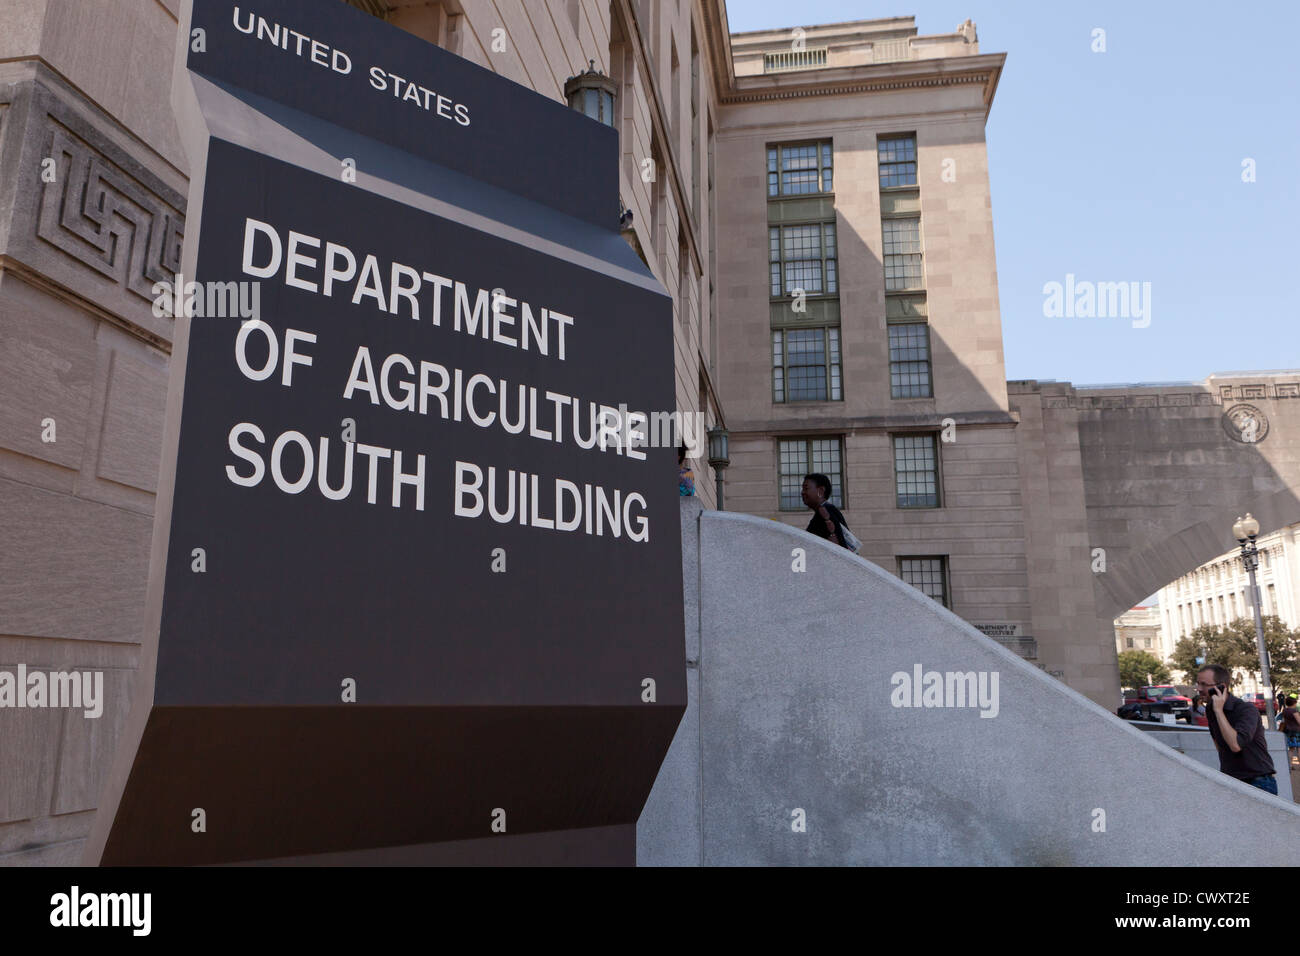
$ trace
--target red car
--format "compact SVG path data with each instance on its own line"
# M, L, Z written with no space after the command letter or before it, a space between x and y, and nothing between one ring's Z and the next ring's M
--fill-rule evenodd
M1265 694L1261 693L1244 693L1239 695L1242 700L1253 704L1261 715L1266 714L1267 708L1267 698Z

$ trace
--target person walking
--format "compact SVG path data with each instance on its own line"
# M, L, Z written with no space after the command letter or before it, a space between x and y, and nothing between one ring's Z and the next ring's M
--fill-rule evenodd
M804 504L813 510L814 514L806 530L810 533L851 550L844 534L846 526L843 515L837 507L828 501L832 487L829 479L825 474L813 473L806 476L802 483L801 498Z
M1287 696L1285 700L1285 705L1279 714L1280 724L1285 736L1289 761L1291 755L1300 756L1300 713L1297 709L1297 696Z

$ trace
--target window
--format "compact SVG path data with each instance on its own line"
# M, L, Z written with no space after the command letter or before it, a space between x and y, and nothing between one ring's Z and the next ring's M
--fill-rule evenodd
M1149 636L1144 639L1144 647L1149 650L1152 646L1152 640Z
M891 398L932 397L928 326L922 322L888 326L889 346Z
M897 503L898 508L939 508L937 451L935 434L917 434L913 435L897 435L893 437Z
M678 274L678 282L676 300L679 323L683 329L688 328L694 302L691 293L690 284L694 276L694 271L691 265L689 248L687 244L685 229L679 225Z
M832 151L830 142L822 142L787 146L769 147L767 153L768 197L829 193L833 191Z
M920 217L882 220L884 247L885 291L920 289L923 285L920 224Z
M773 362L773 397L775 402L842 400L840 346L840 331L838 327L772 330Z
M1134 639L1130 637L1126 639L1126 649L1134 649Z
M832 486L830 500L843 508L844 504L842 489L842 452L840 439L836 437L826 438L792 439L779 441L780 495L780 510L807 510L801 499L801 490L804 477L812 472L824 474L830 479Z
M904 580L943 605L948 607L948 598L946 556L931 556L927 557L899 557L899 576Z
M670 56L670 80L671 100L670 125L673 144L680 144L681 112L680 98L681 90L681 84L679 80L680 67L675 35L670 31L668 41Z
M811 295L834 294L838 291L837 278L835 222L822 222L769 228L770 296L775 297L796 295L799 290Z
M916 148L914 135L878 139L878 163L881 188L886 188L917 185L916 172Z
M699 111L700 97L700 56L693 20L691 26L691 76L690 99L691 144L691 169L693 200L693 208L697 222L702 221L703 215L701 204L703 174L701 164Z

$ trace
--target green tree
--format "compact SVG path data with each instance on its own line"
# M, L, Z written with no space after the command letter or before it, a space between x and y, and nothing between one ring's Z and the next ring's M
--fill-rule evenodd
M1229 637L1223 628L1212 625L1201 625L1193 630L1190 636L1182 638L1177 642L1170 656L1172 666L1184 674L1183 683L1194 684L1196 671L1202 665L1197 663L1197 657L1203 657L1205 664L1220 664L1235 672L1240 663L1240 655L1238 647Z
M1138 687L1149 683L1160 684L1169 683L1171 679L1168 668L1155 657L1145 651L1127 650L1118 655L1120 679L1123 687Z
M1206 664L1220 664L1232 671L1235 682L1240 683L1246 675L1258 674L1260 669L1255 628L1253 616L1234 619L1225 626L1203 625L1195 629L1190 636L1177 641L1171 657L1172 666L1186 674L1186 682L1192 683L1197 666L1195 658L1204 654ZM1300 671L1300 630L1289 630L1277 615L1269 615L1262 618L1266 647L1269 654L1270 672L1275 687L1288 687L1295 684Z
M1262 617L1265 645L1268 653L1270 674L1275 688L1293 684L1300 662L1300 631L1289 630L1278 616L1271 615ZM1242 670L1249 673L1259 673L1258 645L1253 618L1240 618L1228 624L1228 639L1235 645Z

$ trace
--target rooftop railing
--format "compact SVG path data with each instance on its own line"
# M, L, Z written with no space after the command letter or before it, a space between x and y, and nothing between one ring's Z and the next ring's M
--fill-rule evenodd
M827 64L827 47L810 49L778 51L764 54L764 72L769 73L808 69L822 67Z

